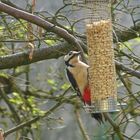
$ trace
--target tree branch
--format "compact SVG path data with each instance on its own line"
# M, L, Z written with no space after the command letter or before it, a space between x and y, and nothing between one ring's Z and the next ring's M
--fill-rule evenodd
M56 34L64 39L71 44L74 45L82 51L82 49L80 45L80 43L74 36L69 33L64 29L60 27L58 27L58 26L47 21L40 17L35 15L19 9L17 9L1 2L0 3L0 11L3 12L4 12L18 19L22 19L34 24L39 26L47 30Z
M119 126L112 120L108 113L103 113L104 116L107 121L108 119L109 124L110 123L113 128L119 139L120 140L124 140L124 139Z
M84 138L84 140L90 140L90 139L83 125L80 115L79 108L77 107L75 107L75 113L78 124L79 127L82 134Z
M19 123L20 121L20 117L19 117L17 112L13 105L12 104L11 102L10 104L9 98L4 91L3 87L2 86L1 84L0 90L1 96L9 108L16 123Z
M49 115L55 110L62 104L64 103L64 99L63 101L61 101L55 104L50 110L46 111L46 113L44 115L40 116L38 116L28 121L22 123L12 128L7 131L4 132L4 137L5 137L10 134L20 129L22 129L22 128L30 125L43 118Z
M133 39L140 36L140 23L139 23L134 26L136 27L133 26L129 28L127 28L123 27L123 29L117 28L115 28L115 33L118 39L118 41L123 42Z
M130 68L115 60L116 68L120 70L125 71L127 73L140 79L140 72L131 68Z
M30 61L29 56L29 52L25 52L17 53L9 55L3 56L0 57L0 69L4 69L13 68L18 66L30 64L36 62L47 59L50 59L57 58L68 52L72 49L76 49L76 47L71 46L67 43L61 43L63 44L53 46L48 48L47 47L43 48L41 48L34 50L33 57Z
M129 28L127 28L117 24L117 26L118 26L122 28L121 30L117 27L116 28L116 23L113 24L115 28L115 33L117 36L118 39L119 37L119 41L124 42L124 41L128 41L129 40L137 37L140 36L140 23L134 24L136 25ZM19 7L9 1L1 0L2 3L6 5L8 5L12 7L25 12L26 13L28 13L26 10ZM85 38L86 38L85 34L84 36L81 36ZM8 13L9 12L5 12L7 13L10 15L12 15ZM21 19L23 18L21 17L20 17ZM60 24L59 28L61 26ZM114 40L115 42L117 41L115 40ZM47 22L49 22L48 20ZM38 26L40 26L39 24ZM46 30L48 30L47 28ZM67 28L66 30L68 30ZM53 33L53 30L52 31Z
M71 49L81 48L80 43L75 37L70 34L65 30L64 29L57 26L35 15L29 13L12 7L0 2L0 10L16 18L20 18L26 20L39 26L45 29L55 33L59 35L59 36L63 38L71 44L72 44L77 47L65 47L64 47L65 45L68 46L67 42L61 45L57 45L53 47L47 48L42 48L34 51L33 59L31 60L29 60L29 55L27 52L9 55L0 57L1 65L0 64L0 69L4 69L11 68L19 66L33 63L39 61L47 59L57 58L63 55L60 53L63 52L63 54L71 50ZM129 74L138 77L136 78L140 78L140 72L133 69L129 68L125 66L121 63L117 61L115 63L117 68L124 71ZM139 28L138 29L139 31Z
M33 57L31 61L29 58L29 52L23 52L0 57L0 69L6 69L13 68L18 66L30 64L36 62L47 59L52 59L56 58L56 59L63 55L67 53L71 50L76 50L77 48L73 46L71 46L67 43L66 42L58 45L53 46L48 48L41 48L34 50ZM126 72L127 73L140 79L140 72L131 68L128 67L117 61L115 61L116 67L118 69Z

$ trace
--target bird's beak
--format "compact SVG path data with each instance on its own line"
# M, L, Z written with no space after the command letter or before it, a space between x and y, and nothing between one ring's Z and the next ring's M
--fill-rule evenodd
M81 53L81 51L77 51L79 52L75 52L75 55L80 55Z

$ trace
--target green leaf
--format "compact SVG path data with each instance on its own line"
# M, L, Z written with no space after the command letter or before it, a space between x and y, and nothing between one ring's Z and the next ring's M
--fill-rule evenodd
M71 86L69 84L65 83L61 86L62 91L63 90L65 90L69 88Z
M46 44L49 44L47 45L52 46L56 44L56 41L47 39L48 40L44 40Z
M55 85L56 83L55 84L55 80L51 79L48 79L47 81L49 85Z

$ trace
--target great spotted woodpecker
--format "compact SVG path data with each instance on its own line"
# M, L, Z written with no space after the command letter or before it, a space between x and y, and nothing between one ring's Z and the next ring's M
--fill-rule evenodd
M91 105L91 92L89 87L88 78L88 70L89 66L85 63L80 60L80 53L82 52L71 51L66 55L65 54L64 59L66 66L66 74L67 78L69 81L72 87L76 92L77 94L83 102L83 103L87 105ZM95 113L90 115L95 118L99 123L102 123L103 122L102 115L99 113Z

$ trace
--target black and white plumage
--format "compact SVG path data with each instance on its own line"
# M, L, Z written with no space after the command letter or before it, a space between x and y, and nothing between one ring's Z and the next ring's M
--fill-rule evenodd
M89 66L85 63L80 60L80 52L75 51L70 51L66 56L65 54L64 59L66 66L66 72L67 78L71 84L72 88L76 91L77 94L84 103L84 104L91 105L91 98L89 85L88 80L88 70ZM102 116L100 113L98 113L90 115L93 117L101 123L102 121L103 123Z

